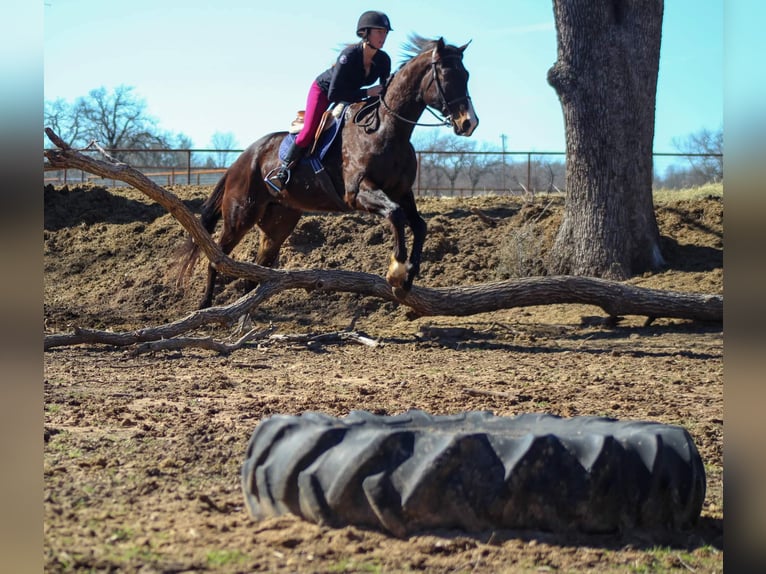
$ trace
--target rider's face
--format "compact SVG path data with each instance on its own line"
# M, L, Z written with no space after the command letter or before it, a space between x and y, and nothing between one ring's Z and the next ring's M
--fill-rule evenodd
M388 34L388 30L381 28L370 28L367 38L367 42L376 49L381 49L384 44Z

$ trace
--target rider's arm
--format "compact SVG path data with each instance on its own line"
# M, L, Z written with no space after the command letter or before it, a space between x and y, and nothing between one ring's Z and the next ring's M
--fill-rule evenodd
M366 90L362 88L364 80L364 71L363 64L361 60L361 50L351 48L347 48L341 54L332 69L332 76L328 92L328 97L331 102L353 102L360 101L366 97Z

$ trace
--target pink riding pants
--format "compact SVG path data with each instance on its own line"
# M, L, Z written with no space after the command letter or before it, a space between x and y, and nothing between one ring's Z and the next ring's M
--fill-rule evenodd
M313 82L308 93L305 110L304 125L300 132L296 137L295 142L299 147L305 148L312 145L315 133L320 123L322 115L329 105L329 99L325 93L316 82Z

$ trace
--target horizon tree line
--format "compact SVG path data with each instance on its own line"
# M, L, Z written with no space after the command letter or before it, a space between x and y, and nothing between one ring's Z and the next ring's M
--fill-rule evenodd
M44 123L55 131L72 147L84 147L94 140L103 148L114 151L115 158L135 166L170 167L187 167L188 156L176 151L193 149L191 139L183 133L173 133L161 129L156 119L149 115L145 101L137 95L133 87L122 85L110 91L101 86L70 103L61 98L44 102ZM453 195L466 191L473 194L485 190L507 190L513 192L553 192L565 189L566 161L532 153L529 160L514 161L515 154L502 152L477 142L431 132L427 136L417 135L413 143L420 156L419 187ZM723 180L723 131L705 129L672 141L679 154L687 154L686 162L670 164L662 174L655 169L653 184L655 188L680 189ZM208 147L216 152L195 152L191 154L192 167L225 168L235 159L238 144L232 132L215 132ZM127 149L148 150L131 152L119 151Z

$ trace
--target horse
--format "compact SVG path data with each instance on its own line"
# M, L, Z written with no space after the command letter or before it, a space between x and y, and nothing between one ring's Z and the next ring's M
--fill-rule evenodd
M383 90L374 103L364 101L348 105L336 141L322 160L323 172L317 175L307 162L293 168L285 189L275 196L263 179L280 165L279 149L288 132L268 133L253 143L231 164L201 207L200 222L211 235L219 220L224 219L218 244L227 256L254 225L260 229L260 239L255 261L259 266L274 267L282 245L290 235L304 212L346 212L356 210L374 213L387 220L393 233L393 246L386 278L397 298L406 296L419 272L427 225L418 212L412 188L417 172L417 157L410 139L416 125L450 125L456 135L470 137L479 123L468 90L469 74L463 63L463 54L469 43L459 47L445 43L444 39L427 39L413 34L405 47L407 56L399 68L386 81ZM181 252L181 280L190 276L199 254L199 248L189 236ZM205 292L199 308L211 307L217 272L209 263ZM439 110L442 116L439 124L422 124L417 121L427 108ZM404 225L411 227L412 245L408 258Z

